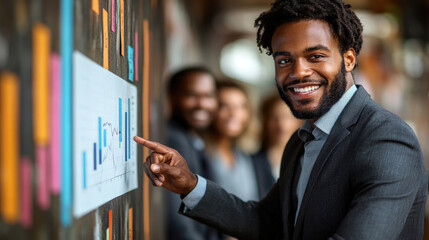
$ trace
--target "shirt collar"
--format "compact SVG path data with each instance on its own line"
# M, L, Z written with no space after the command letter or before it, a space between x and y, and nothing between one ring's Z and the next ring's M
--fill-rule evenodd
M348 103L351 99L357 90L357 87L353 84L336 103L332 106L330 110L318 119L314 124L316 127L313 131L311 121L306 120L304 124L300 129L298 133L299 137L305 142L309 140L308 139L307 134L312 133L316 139L320 139L324 134L329 135L335 123L343 110ZM305 131L306 133L302 132Z

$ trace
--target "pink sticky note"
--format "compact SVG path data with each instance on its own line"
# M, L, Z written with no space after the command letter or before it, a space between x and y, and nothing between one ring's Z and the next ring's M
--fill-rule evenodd
M111 0L111 31L114 32L115 32L115 0Z
M32 205L32 168L31 161L29 157L23 156L20 162L20 178L21 184L20 182L21 189L20 194L21 196L20 209L21 218L20 218L22 226L25 228L30 228L32 225L32 210L33 212Z
M134 63L135 65L134 69L135 75L135 80L138 81L138 32L135 32L135 49L134 56L135 58Z
M51 143L49 155L50 155L50 187L51 191L55 194L59 194L61 185L60 178L60 138L61 140L60 131L60 110L61 102L60 93L61 89L60 80L60 58L58 54L52 52L51 57L51 99L50 103L51 113L51 124L50 128L51 136Z
M48 181L47 156L47 147L45 146L36 146L36 152L37 174L37 201L41 209L46 210L49 208L50 204L49 192L48 189L49 189L48 185L49 185Z

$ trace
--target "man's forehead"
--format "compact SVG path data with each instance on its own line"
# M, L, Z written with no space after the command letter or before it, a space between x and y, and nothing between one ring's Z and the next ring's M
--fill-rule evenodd
M321 49L326 48L330 49L333 48L338 48L338 42L332 33L330 26L327 22L320 20L302 20L295 22L291 22L280 25L275 31L272 38L272 43L273 55L277 51L307 51L312 48L317 48ZM323 46L323 48L319 48L319 46Z

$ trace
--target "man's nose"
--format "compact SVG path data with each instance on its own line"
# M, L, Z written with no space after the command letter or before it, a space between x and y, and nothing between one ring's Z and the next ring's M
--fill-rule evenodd
M211 99L205 96L200 96L198 99L198 107L201 108L205 108L209 105L211 104Z
M309 65L307 61L303 59L298 59L294 62L291 74L288 76L294 80L298 80L310 77L311 76L313 72Z

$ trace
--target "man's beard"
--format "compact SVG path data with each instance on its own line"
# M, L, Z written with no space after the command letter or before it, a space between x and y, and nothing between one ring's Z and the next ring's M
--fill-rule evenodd
M335 77L329 89L329 93L327 88L324 89L324 92L319 105L316 110L308 111L299 111L295 109L290 98L285 93L282 87L277 84L276 85L279 92L280 96L284 102L288 105L291 111L296 118L303 119L315 119L320 117L330 110L333 105L342 97L346 90L346 84L347 86L346 77L346 73L344 63L344 58L342 61L340 70ZM298 82L311 82L311 80L302 80L302 79ZM322 82L325 82L325 86L327 86L327 80L323 78Z

